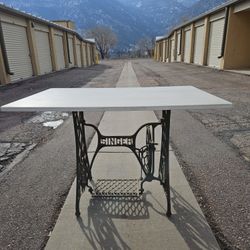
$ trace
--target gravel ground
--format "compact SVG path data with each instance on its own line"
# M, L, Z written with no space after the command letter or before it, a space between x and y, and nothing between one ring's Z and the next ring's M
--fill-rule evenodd
M151 60L134 60L133 66L141 85L146 86L171 85L192 85L231 101L234 105L232 109L227 109L187 111L178 111L172 112L171 139L173 147L180 163L201 207L209 222L222 249L250 249L250 161L250 144L249 140L250 130L250 77L246 76L193 65L189 65L181 63L166 64L155 62ZM160 113L156 114L160 117Z
M73 127L71 119L65 118L64 124L56 129L45 127L39 121L43 122L44 114L38 113L0 113L0 147L0 155L3 160L5 156L13 155L12 153L15 149L16 154L20 153L26 145L34 144L38 145L33 150L29 152L29 156L17 164L8 172L2 176L0 174L0 249L42 249L45 245L47 241L49 233L53 228L72 183L75 176L75 151ZM123 65L123 61L107 61L99 65L85 69L73 69L25 81L18 83L0 87L0 105L4 104L40 91L53 87L114 87L119 78ZM86 120L93 124L98 125L102 117L103 113L86 113ZM87 139L89 144L93 135L93 131L87 131ZM0 164L0 170L3 166L1 161ZM53 116L58 118L59 113Z
M250 121L249 117L250 107L250 77L196 66L177 63L168 64L158 63L151 60L133 60L132 64L141 86L178 85L193 85L230 101L234 104L233 109L224 110L183 111L173 112L171 128L171 142L179 161L200 205L209 222L222 249L250 249L250 241L249 237L250 227L250 161L250 146L249 142L250 132ZM0 249L41 249L45 245L50 231L52 230L75 175L75 169L74 140L71 119L64 117L64 124L55 130L44 126L38 121L44 115L33 113L0 113L0 142L3 146L0 152L0 157L5 158L6 152L13 157L12 151L7 149L11 141L13 149L17 154L30 145L37 145L23 161L14 166L12 170L0 178ZM74 69L45 76L6 86L0 87L0 105L4 104L40 91L53 87L112 87L117 82L123 67L124 61L117 60L104 62L100 65L85 69ZM87 119L94 124L99 124L103 113L86 113ZM88 142L93 135L92 131L88 131ZM0 171L6 166L0 162ZM61 113L54 116L61 118Z

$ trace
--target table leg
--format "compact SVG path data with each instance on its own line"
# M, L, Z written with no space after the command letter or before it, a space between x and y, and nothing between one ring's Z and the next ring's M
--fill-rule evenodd
M80 211L79 206L81 195L84 191L86 187L92 188L88 185L88 181L91 180L91 171L89 163L87 148L85 130L85 126L84 113L82 112L74 112L72 113L73 117L75 135L76 151L76 176L77 174L76 181L76 197L75 212L76 216L80 216Z
M170 184L169 163L169 145L170 125L170 121L171 111L169 110L167 111L163 111L162 114L162 121L161 119L162 127L162 132L161 151L160 160L159 173L159 177L161 180L167 199L167 217L171 217L171 205L170 188Z

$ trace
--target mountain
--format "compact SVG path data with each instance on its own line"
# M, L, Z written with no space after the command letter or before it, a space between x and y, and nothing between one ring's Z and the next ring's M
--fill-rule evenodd
M1 0L5 4L50 20L69 19L75 22L79 32L83 33L86 30L99 24L110 26L117 35L119 42L117 49L120 50L126 49L137 42L141 38L146 36L151 37L164 34L175 25L184 19L189 19L227 0L139 0Z
M194 17L195 16L200 15L200 14L212 9L213 8L222 4L228 1L229 0L210 0L208 1L201 0L197 1L190 7L185 11L187 15Z

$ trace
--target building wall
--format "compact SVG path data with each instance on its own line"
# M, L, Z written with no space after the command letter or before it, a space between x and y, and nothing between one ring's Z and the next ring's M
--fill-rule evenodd
M213 11L208 14L193 20L192 22L183 24L174 30L166 37L156 41L156 60L160 61L164 56L160 45L164 40L169 42L168 48L169 58L165 61L170 62L180 61L183 62L209 66L221 69L249 69L250 67L250 15L250 0L246 0L244 1L240 1L219 9ZM226 17L226 7L229 8L229 15ZM191 27L191 31L188 35L187 27ZM182 38L180 38L180 29L182 32ZM226 30L226 36L224 36L224 30ZM228 22L228 26L226 26L226 19Z
M230 12L230 20L228 25L227 38L224 60L224 68L231 69L241 69L250 68L250 11L243 11L234 13L232 8Z
M89 48L93 48L94 44L83 39L77 34L73 30L71 31L50 22L46 22L37 18L33 19L32 15L28 17L23 13L21 11L19 16L16 12L12 13L10 8L7 10L0 5L0 27L2 31L3 44L1 40L0 55L0 84L5 84L10 82L28 78L34 76L40 75L70 67L85 67L87 63L84 62L86 58L86 51L81 43L87 44ZM94 53L88 52L88 64L91 65L95 63ZM66 36L70 41L68 45Z

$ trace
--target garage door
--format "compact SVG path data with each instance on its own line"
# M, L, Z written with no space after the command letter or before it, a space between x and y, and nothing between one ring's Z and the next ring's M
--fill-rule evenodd
M202 65L202 61L204 49L204 41L205 43L204 36L205 32L204 34L205 28L204 30L204 25L195 28L195 33L194 50L194 63L197 64Z
M74 60L73 45L73 37L69 35L68 38L69 53L70 63L69 62L69 67L74 67Z
M181 60L181 33L177 33L177 61L180 62Z
M87 65L87 56L86 49L86 45L87 44L83 43L83 53L84 67L88 66Z
M81 61L81 45L79 44L78 43L76 47L77 61L78 67L81 67L82 66Z
M35 33L36 39L36 43L38 55L38 60L40 68L40 74L43 74L51 72L52 70L51 56L49 40L49 34L46 32L38 30L36 30Z
M64 51L63 46L63 36L62 32L61 34L59 33L55 33L54 39L55 41L55 49L56 59L58 70L64 69L65 67Z
M191 43L191 30L188 30L184 32L185 38L184 53L184 62L189 63L190 63L190 59Z
M28 44L27 33L26 28L21 26L11 24L2 22L2 26L5 43L10 69L14 74L15 75L10 76L11 80L12 81L30 77L33 75L32 63L31 62L30 53Z
M87 63L88 61L88 66L92 65L91 64L91 59L90 50L90 46L91 45L87 44L87 61L88 59Z
M224 24L224 18L218 20L216 20L210 23L209 42L208 50L207 63L208 66L214 67L218 68L220 65L220 60L218 57L220 56L221 52L222 42L223 38Z
M175 60L175 48L174 43L175 43L174 39L171 39L171 62L174 62Z

